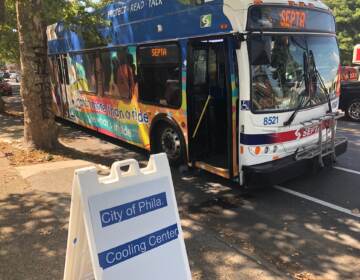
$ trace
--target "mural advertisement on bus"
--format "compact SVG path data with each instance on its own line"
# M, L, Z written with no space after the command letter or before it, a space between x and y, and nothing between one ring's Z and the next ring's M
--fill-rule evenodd
M185 96L179 99L184 101L180 109L173 109L164 107L154 106L150 104L142 104L138 102L138 93L139 89L138 76L135 47L125 47L101 51L98 53L77 53L69 55L68 60L70 83L70 89L68 95L69 105L68 107L70 118L76 122L110 136L118 138L139 146L149 149L150 147L149 131L152 119L159 113L165 113L173 117L180 123L186 123L186 119L185 84L183 87L182 94L179 88L179 94ZM97 71L99 62L101 65L101 71Z

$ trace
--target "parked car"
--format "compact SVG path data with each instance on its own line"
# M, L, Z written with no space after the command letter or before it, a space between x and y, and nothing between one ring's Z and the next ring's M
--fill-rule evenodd
M3 78L6 79L10 79L10 73L8 72L4 72Z
M3 79L5 78L0 78L0 95L12 95L12 88L10 84Z
M15 72L11 72L10 74L10 78L11 80L15 80L16 82L20 82L21 76L20 78L20 74Z
M348 82L343 81L341 86L340 107L343 111L345 111L347 117L353 121L355 121L360 122L360 81L346 81Z
M359 78L359 67L343 66L342 65L341 72L341 80L344 81L357 81Z

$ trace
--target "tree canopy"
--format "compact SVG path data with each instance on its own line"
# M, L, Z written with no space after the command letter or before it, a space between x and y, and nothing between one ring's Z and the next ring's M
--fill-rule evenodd
M33 148L50 150L55 148L58 144L57 137L57 127L55 123L54 113L51 108L52 98L52 91L49 74L49 70L47 50L46 27L54 22L61 21L70 27L79 25L86 26L85 31L93 38L92 33L97 34L97 25L102 22L98 13L91 13L92 10L99 8L110 1L78 0L73 1L63 0L0 0L0 60L4 60L8 62L21 62L22 77L20 91L24 112L24 142L25 146L31 149ZM3 103L0 99L0 109L3 109Z
M53 1L55 0L42 0L42 7L43 17L47 26L60 20L69 23L84 23L90 25L99 19L89 13L93 9L98 9L112 1L110 0L95 1L91 0L79 0L75 1L61 0ZM17 23L15 1L13 0L0 0L0 61L13 62L18 63L20 58L17 28Z
M16 21L16 16L15 1L9 0L0 0L0 57L0 61L15 62L19 62L19 52L18 35L16 31L17 22Z
M351 64L353 51L355 45L360 43L360 0L325 0L324 2L331 8L336 18L337 24L339 44L341 51L342 58L343 64L347 65Z

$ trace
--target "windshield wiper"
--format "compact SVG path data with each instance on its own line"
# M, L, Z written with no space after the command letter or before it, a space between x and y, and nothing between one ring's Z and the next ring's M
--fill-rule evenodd
M310 81L309 64L308 56L306 51L304 51L303 54L303 62L304 66L303 67L304 75L305 87L305 91L299 95L299 99L301 98L298 105L293 113L288 120L284 122L284 126L290 126L294 120L299 111L304 107L306 107L311 101L312 100L310 92L310 87L309 85ZM308 93L309 97L309 98L305 104L304 103L306 95Z
M310 97L305 104L304 101L306 100L306 96L303 94L302 93L299 97L301 98L301 100L293 113L290 117L285 123L284 121L284 126L288 126L291 125L295 118L298 112L304 107L308 106L312 99Z
M325 84L325 82L317 68L314 55L312 50L309 50L309 57L304 50L304 71L305 89L305 93L308 93L309 98L305 104L304 103L305 97L302 96L303 98L293 113L288 120L284 122L284 126L288 126L291 125L299 111L309 105L312 100L314 99L315 95L312 91L312 86L311 84L314 77L318 80L321 88L324 92L327 98L329 109L328 113L332 113L331 99L330 98L329 92ZM311 68L309 67L309 63L311 63ZM316 83L317 85L317 80Z
M321 88L324 92L327 98L329 109L328 113L332 113L332 108L330 96L328 89L325 84L325 82L323 78L317 68L314 55L312 50L310 50L310 56L311 62L313 66L314 75L315 74L317 79L319 80Z

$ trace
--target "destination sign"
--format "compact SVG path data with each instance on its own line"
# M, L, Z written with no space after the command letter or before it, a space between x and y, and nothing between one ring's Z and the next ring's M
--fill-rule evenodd
M283 28L305 29L306 17L306 13L303 11L291 9L284 9L279 12L280 18L280 26Z
M139 63L142 64L147 64L170 63L179 63L180 56L178 47L175 43L170 45L152 46L140 47L138 51Z
M250 8L247 27L248 30L280 30L303 31L315 31L335 33L335 22L334 18L330 13L316 9L308 9L296 7L285 7L287 8L276 6L255 6Z
M151 54L154 57L166 57L168 53L167 50L167 48L153 48Z

